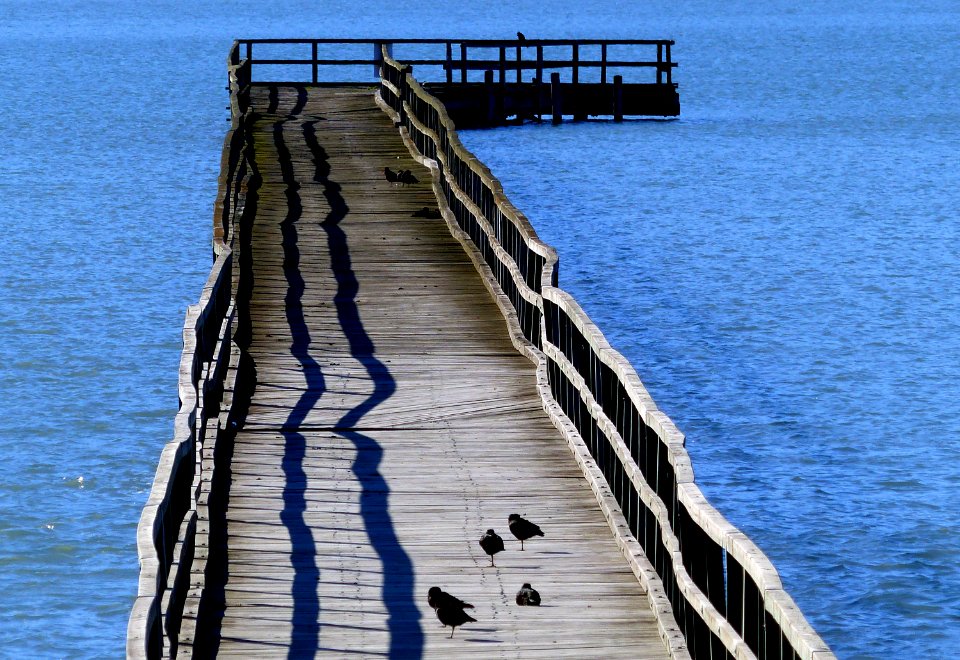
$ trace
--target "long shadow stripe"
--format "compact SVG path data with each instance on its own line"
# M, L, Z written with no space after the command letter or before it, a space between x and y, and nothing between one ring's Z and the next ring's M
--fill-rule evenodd
M320 365L310 355L311 338L304 316L302 302L305 285L300 269L300 256L296 223L302 216L302 204L290 154L283 137L283 121L274 122L274 138L287 199L288 211L281 228L286 283L285 310L292 337L291 352L300 363L307 385L287 419L282 430L285 446L283 465L285 484L281 520L288 530L292 544L291 561L294 568L292 634L288 658L314 657L318 645L320 605L316 587L319 580L319 569L316 563L316 547L311 531L304 518L306 507L306 476L303 466L306 447L306 438L297 431L309 412L316 405L325 389L325 381Z
M323 185L324 193L331 210L321 225L327 235L332 268L337 282L337 292L334 300L340 325L349 343L352 356L363 365L374 385L374 391L366 400L346 413L339 421L337 433L352 442L356 449L356 460L351 468L361 485L361 512L367 533L383 567L382 597L388 612L388 627L390 635L390 657L420 658L423 651L423 636L419 613L414 601L414 573L412 563L398 539L389 512L389 487L378 471L384 450L374 438L353 430L365 415L396 392L396 383L387 367L376 358L374 344L364 328L355 299L359 285L352 267L347 237L339 224L350 210L341 194L341 186L328 178L331 170L327 154L317 140L314 122L306 122L303 128L305 140L312 153L315 167L314 181Z

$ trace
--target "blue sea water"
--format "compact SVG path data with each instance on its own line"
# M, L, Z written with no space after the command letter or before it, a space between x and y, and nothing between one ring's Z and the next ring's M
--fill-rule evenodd
M0 2L3 142L0 159L4 238L0 296L0 657L119 657L137 578L135 531L161 448L171 437L183 312L196 299L210 264L210 226L225 119L224 59L235 37L509 37L520 28L530 37L674 38L683 113L678 121L593 122L469 132L463 139L501 177L509 195L561 255L561 280L639 372L660 406L686 434L698 481L710 500L772 558L792 596L841 658L941 657L960 644L960 488L958 484L960 365L958 228L960 125L960 8L949 2L732 2L649 2L625 7L613 1L480 3L220 2Z

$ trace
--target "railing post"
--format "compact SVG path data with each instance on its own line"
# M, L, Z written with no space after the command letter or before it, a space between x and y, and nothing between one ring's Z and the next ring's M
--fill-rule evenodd
M561 123L562 119L562 105L560 75L558 71L551 73L551 94L552 116L552 123L556 125Z
M506 54L505 56L506 46L501 46L499 50L499 82L502 86L505 82L505 74Z
M613 81L613 96L614 106L613 113L615 122L622 122L623 118L622 80L622 75L615 75Z
M467 45L461 42L460 47L461 75L461 83L467 83Z
M572 82L577 85L578 82L579 56L579 44L572 44Z
M671 48L671 44L668 42L666 45L666 62L667 84L672 84L672 71Z
M517 65L516 78L516 82L521 84L522 80L522 70L520 64L522 60L522 47L518 44L516 48L516 59Z
M312 47L312 81L314 85L318 83L318 41L313 41L311 45Z
M452 42L447 41L445 47L446 67L445 65L446 73L446 80L447 84L451 84L453 76L452 67Z
M607 44L601 44L601 83L606 85L607 67Z
M663 79L662 80L663 69L662 65L663 59L663 43L657 43L657 83L662 85Z
M537 45L537 72L536 76L539 81L543 81L543 45Z

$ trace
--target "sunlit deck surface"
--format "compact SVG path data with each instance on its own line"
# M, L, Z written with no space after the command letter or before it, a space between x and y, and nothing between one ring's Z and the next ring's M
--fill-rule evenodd
M569 449L542 409L532 364L512 347L503 318L473 265L442 220L413 217L423 207L437 208L428 172L411 158L391 120L375 105L372 88L255 87L253 93L255 160L263 184L247 200L257 205L252 240L251 355L255 363L257 385L234 449L228 509L226 605L219 633L218 655L256 657L354 656L651 658L666 656L647 598L619 551L606 522ZM435 584L473 604L476 622L457 629L451 640L426 602L427 589ZM507 530L507 516L517 511L542 526L546 537L528 540L525 552ZM507 544L493 568L476 541L492 526ZM531 582L544 597L541 608L516 606L513 598L523 582ZM401 186L385 181L382 168L411 169L421 183Z

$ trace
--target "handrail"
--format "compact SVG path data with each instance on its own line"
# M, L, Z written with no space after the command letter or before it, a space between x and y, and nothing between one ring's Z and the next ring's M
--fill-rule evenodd
M249 65L239 59L239 45L235 43L228 57L232 125L224 144L223 167L214 214L214 263L197 304L188 307L184 323L178 387L181 404L174 425L174 438L164 447L148 500L138 524L137 538L140 573L138 592L128 622L126 651L129 659L175 657L180 643L182 612L190 597L196 597L198 578L195 561L206 549L201 538L209 528L209 516L203 500L204 487L212 477L213 466L207 459L221 432L230 430L224 416L230 412L220 401L230 401L231 378L236 377L237 347L232 341L236 281L234 261L235 233L233 226L243 207L239 183L246 171L242 157L245 96L249 83Z
M502 187L486 167L461 144L443 105L420 87L407 66L397 62L384 47L379 97L427 164L435 168L440 206L455 219L456 227L472 240L480 259L496 281L528 345L521 350L546 367L547 409L554 405L562 411L557 424L590 453L590 465L581 464L589 479L599 470L607 488L594 486L603 507L614 500L620 511L608 518L626 554L635 541L663 583L673 614L685 640L686 649L670 648L693 657L778 658L826 659L834 657L781 586L775 568L761 551L709 504L696 485L682 435L667 416L658 409L629 362L616 352L571 296L557 287L557 261L554 249L540 241L529 222L503 195ZM660 630L666 642L671 642L670 629ZM633 567L641 580L643 568Z
M650 68L656 70L656 83L672 85L672 71L678 64L672 61L671 50L674 40L588 39L355 39L296 39L267 38L237 40L230 57L238 63L241 57L252 67L256 65L310 66L312 70L311 83L318 84L320 66L369 66L375 69L381 62L381 49L386 48L388 53L395 46L442 46L442 55L435 57L411 57L404 60L406 64L432 66L442 68L446 84L455 84L454 72L460 71L459 83L468 83L467 71L487 70L515 71L519 80L522 71L536 71L538 79L542 80L544 70L569 69L576 81L582 69L599 69L602 81L606 82L608 68L627 69ZM309 57L254 57L254 45L280 46L299 45L311 47ZM369 45L373 53L371 58L348 56L319 57L320 45ZM656 59L640 60L608 57L609 47L656 46ZM495 49L499 50L499 59L469 58L470 51ZM580 48L600 47L600 59L580 59ZM570 49L570 56L545 59L545 48L554 51L559 48Z

